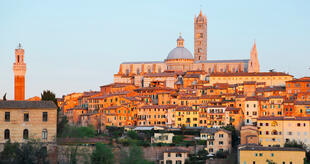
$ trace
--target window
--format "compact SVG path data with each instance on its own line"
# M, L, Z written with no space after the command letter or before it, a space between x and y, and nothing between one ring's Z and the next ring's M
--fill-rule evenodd
M224 136L224 134L219 134L219 138L223 138Z
M47 112L43 112L43 121L46 122L48 121L48 113Z
M10 139L10 133L9 129L6 129L4 132L4 139Z
M176 153L176 157L182 157L182 154L180 153Z
M253 163L254 164L256 164L254 160Z
M176 163L177 164L182 164L182 161L181 160L177 160Z
M166 164L172 164L172 160L168 160L167 159Z
M5 112L5 121L8 122L10 121L10 112Z
M24 113L24 122L28 122L29 120L29 113Z
M47 129L43 129L42 134L42 139L45 139L46 140L48 136L48 134Z
M29 133L28 129L24 129L23 134L23 139L28 139L29 137Z
M213 148L211 148L210 147L209 152L213 152Z
M271 153L271 157L274 157L274 153Z
M168 157L171 157L171 153L168 153Z
M256 152L255 154L256 158L258 155Z
M223 145L223 141L219 141L219 145Z
M297 126L300 127L302 125L299 123L297 123Z
M263 156L263 153L259 153L259 156Z

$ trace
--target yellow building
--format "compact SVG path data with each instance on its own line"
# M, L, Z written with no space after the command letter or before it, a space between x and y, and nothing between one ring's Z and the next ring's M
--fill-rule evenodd
M163 159L161 159L159 163L162 164L185 164L185 162L188 157L189 151L181 149L169 149L171 150L164 151L163 154Z
M277 145L283 146L284 145L286 141L294 141L292 140L300 141L306 144L306 145L310 145L310 117L260 117L258 119L259 135L260 144L264 146L268 146Z
M42 142L51 143L56 143L57 125L57 108L55 103L51 101L0 101L0 136L0 143L4 143L8 141L21 143L26 141L29 139L38 139Z
M198 127L199 125L199 110L193 109L191 107L181 106L183 107L178 107L175 111L175 127L181 128L182 126L191 127Z
M285 82L293 79L293 76L285 73L279 72L256 72L252 73L246 72L223 73L218 72L220 73L215 73L211 74L208 78L209 79L209 83L212 85L216 83L220 83L237 84L241 84L247 81L255 81L259 83L261 82L265 82L266 86L285 86Z
M268 164L267 160L268 161L273 162L277 164L303 164L304 162L305 155L305 151L299 148L294 148L268 147L264 147L253 145L243 145L245 146L241 146L238 148L239 158L239 163L242 164Z

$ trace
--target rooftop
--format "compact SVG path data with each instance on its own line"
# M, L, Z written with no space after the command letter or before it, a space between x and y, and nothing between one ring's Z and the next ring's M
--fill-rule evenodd
M243 151L241 150L256 151L304 151L304 150L300 148L284 147L264 147L256 145L243 145L245 146L241 146L240 145L239 150Z
M39 109L46 108L44 109L55 108L55 109L57 108L56 104L52 101L0 101L0 109Z

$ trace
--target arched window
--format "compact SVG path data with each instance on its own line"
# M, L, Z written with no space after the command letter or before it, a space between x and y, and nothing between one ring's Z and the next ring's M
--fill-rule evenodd
M10 133L9 129L6 129L4 132L4 139L10 139Z
M48 135L47 129L43 129L42 132L42 139L47 139Z
M23 134L23 139L28 139L29 137L29 133L28 129L24 129Z

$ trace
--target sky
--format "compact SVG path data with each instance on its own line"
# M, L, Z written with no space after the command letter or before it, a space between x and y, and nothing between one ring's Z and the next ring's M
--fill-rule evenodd
M26 81L26 98L37 96L44 90L52 90L57 97L74 92L80 92L100 89L99 87L113 82L113 75L118 72L120 62L128 61L163 61L171 50L176 47L176 40L180 32L185 40L184 46L193 53L194 44L194 16L199 14L200 9L207 15L208 23L208 59L249 59L251 47L256 39L259 59L262 71L273 69L280 72L287 72L297 77L310 76L310 48L309 44L310 32L310 0L258 0L254 1L244 0L121 0L65 0L0 0L0 97L6 93L9 100L14 98L14 76L12 68L15 56L14 50L20 42L25 50L25 60L27 64Z

